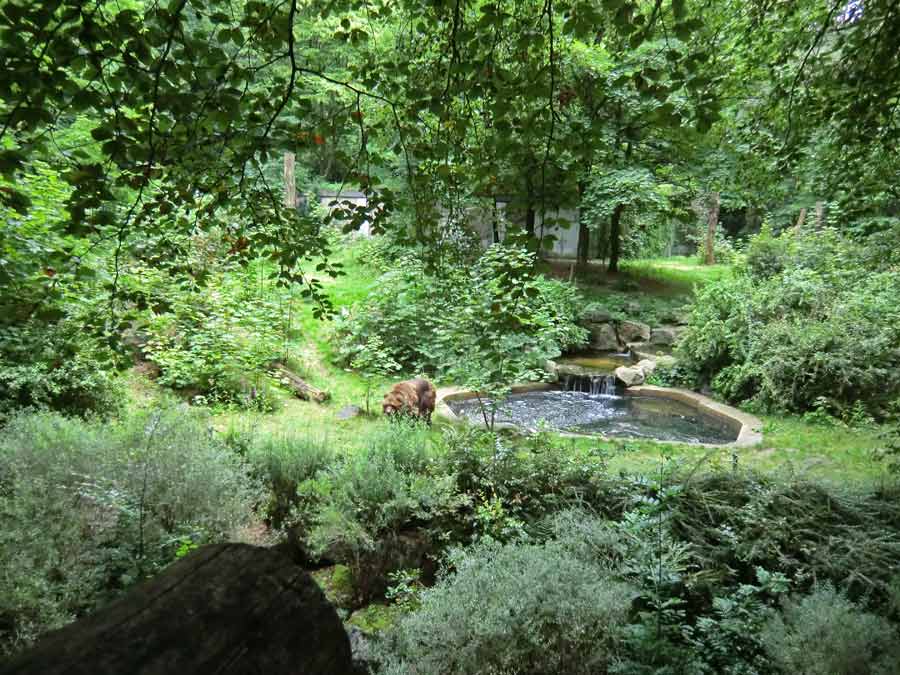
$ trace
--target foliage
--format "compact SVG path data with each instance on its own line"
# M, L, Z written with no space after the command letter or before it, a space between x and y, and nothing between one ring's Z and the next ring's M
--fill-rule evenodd
M366 379L366 394L365 398L366 414L370 412L369 403L371 390L374 384L374 377L384 377L400 369L401 365L394 360L382 341L381 337L376 334L369 337L365 343L360 346L350 363L351 367L360 372Z
M258 434L254 436L243 453L253 473L267 489L268 500L257 507L257 511L273 528L278 529L293 522L298 512L303 510L304 503L298 491L298 486L333 464L336 460L335 450L326 439L296 432Z
M900 637L895 626L882 617L869 613L827 583L807 595L787 602L782 614L773 613L762 630L761 639L768 653L781 672L808 675L827 673L837 675L894 674L900 659Z
M147 337L143 348L146 358L160 367L159 383L211 403L234 403L261 410L269 409L273 406L265 373L282 348L281 335L287 330L283 295L268 290L272 283L268 272L259 260L243 274L225 261L223 270L221 260L213 249L200 283L190 276L168 275L146 266L135 266L129 288L136 304L148 308L138 315ZM193 272L200 277L201 269L192 265Z
M891 267L857 267L865 257L865 249L830 232L827 236L783 235L775 240L767 231L749 246L745 273L716 283L701 290L695 300L690 324L677 351L694 384L709 382L718 393L732 401L752 401L762 407L803 412L820 406L826 400L829 411L839 417L850 415L859 400L868 414L882 418L900 391L897 366L898 316L894 298L900 289L900 278Z
M44 413L15 416L0 435L0 519L5 524L0 532L0 643L4 652L21 648L46 631L58 627L96 608L135 582L151 575L176 558L184 546L224 540L252 518L252 506L259 498L259 490L241 462L208 432L204 418L181 405L139 412L122 421L101 424Z
M466 550L454 550L448 559L453 571L442 578L435 587L422 592L420 609L400 619L383 649L384 673L458 674L465 673L544 673L551 672L584 673L603 672L615 658L618 639L636 593L632 586L615 579L604 566L579 558L559 543L502 545L488 540Z
M572 503L585 502L599 510L612 509L618 495L605 470L606 455L597 448L584 452L575 450L569 443L543 432L523 439L499 436L475 427L465 426L460 429L448 428L443 431L441 456L447 471L455 475L460 491L470 496L475 510L461 514L462 539L467 540L471 532L476 538L486 536L501 541L509 541L547 513L559 510Z
M114 374L117 367L117 357L98 337L83 333L73 318L49 324L36 320L14 326L0 326L0 422L18 408L40 407L82 415L112 415L120 407L122 399L121 386Z
M573 288L563 283L532 276L533 256L522 249L497 245L487 250L468 271L447 270L439 277L428 277L421 262L408 255L400 260L395 269L385 274L366 301L336 322L343 358L350 358L377 336L386 356L408 368L451 377L485 392L495 385L507 386L513 382L541 378L544 360L585 341L586 332L576 325L578 298Z
M405 547L420 549L419 556L431 549L429 541L438 531L412 531L418 528L433 528L438 522L451 516L467 499L457 491L454 476L438 470L423 430L394 423L371 437L364 446L299 485L299 495L310 503L304 516L302 536L312 555L345 563L350 568L358 600L366 600L386 590L388 573L408 567L403 556L411 554ZM404 537L404 531L409 531L410 537Z

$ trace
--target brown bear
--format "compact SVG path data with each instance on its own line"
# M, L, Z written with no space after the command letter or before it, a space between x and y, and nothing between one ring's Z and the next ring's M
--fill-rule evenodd
M431 422L431 416L435 408L436 398L436 390L430 382L424 379L417 378L395 384L385 396L383 402L383 413L388 416L407 415L424 419L429 425Z

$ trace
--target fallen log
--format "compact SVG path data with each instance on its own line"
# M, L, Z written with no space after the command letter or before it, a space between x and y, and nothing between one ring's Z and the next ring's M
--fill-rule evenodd
M200 548L102 609L44 637L34 648L0 666L0 675L170 675L241 674L292 675L349 674L353 672L349 640L336 612L309 574L278 548L262 548L241 544L221 544Z
M304 400L312 400L321 403L331 398L328 392L320 390L310 385L283 364L276 362L273 366L275 373L275 377L293 391L295 395Z

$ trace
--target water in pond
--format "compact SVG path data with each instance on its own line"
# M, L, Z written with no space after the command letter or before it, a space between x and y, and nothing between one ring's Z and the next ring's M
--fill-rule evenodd
M594 433L612 437L627 437L714 444L728 443L736 440L737 433L720 421L701 414L694 408L678 401L659 397L607 395L582 391L549 390L512 395L500 405L495 419L496 423L506 423L533 430L542 421L552 429L587 434ZM478 399L447 401L454 413L478 423L483 421Z
M556 361L561 365L571 365L578 366L586 370L601 373L613 373L618 366L628 366L633 364L633 360L629 353L602 352L595 352L581 355L561 358Z

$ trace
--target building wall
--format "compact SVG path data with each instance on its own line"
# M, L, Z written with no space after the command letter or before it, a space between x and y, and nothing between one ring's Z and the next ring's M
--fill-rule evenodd
M555 223L547 226L544 231L544 236L551 235L555 237L550 254L554 257L573 258L577 257L578 227L579 209L557 209L547 213L547 220L562 221L567 227ZM493 244L492 219L492 208L489 202L483 206L471 208L468 215L468 223L479 236L485 248ZM352 191L345 191L339 194L329 191L319 191L318 196L319 203L330 212L339 207L344 202L349 202L356 206L366 206L366 197L363 193ZM498 231L501 241L505 236L505 224L508 217L507 202L497 202L500 215ZM535 219L535 233L540 234L542 221L541 214L537 213ZM367 220L358 231L364 235L370 235L370 225ZM525 224L523 219L518 216L520 226Z

